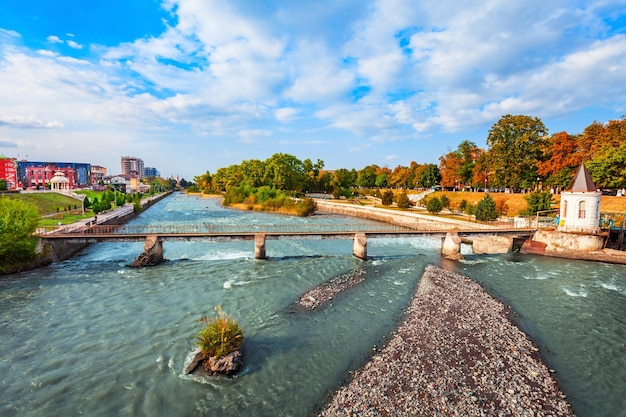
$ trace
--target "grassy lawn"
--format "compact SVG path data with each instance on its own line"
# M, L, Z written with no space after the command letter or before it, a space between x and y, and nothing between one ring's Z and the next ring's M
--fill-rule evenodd
M491 197L496 201L504 201L508 207L508 211L507 215L512 217L518 215L527 208L527 203L525 197L529 194L509 193L490 193ZM463 199L469 204L477 204L486 194L482 192L464 192L438 191L428 195L428 197L440 197L445 194L451 203L452 208L457 208ZM606 196L601 196L601 211L605 213L626 213L626 197ZM559 208L560 196L556 194L553 199L555 209ZM394 189L394 192L400 193ZM441 212L440 216L444 215Z
M60 223L63 225L70 224L78 221L87 219L93 217L94 215L90 208L83 214L69 214L75 211L73 209L71 212L61 213L52 217L41 217L38 223L39 227L43 227L56 226Z
M32 203L36 206L41 216L47 215L67 210L68 206L72 210L76 209L80 210L82 207L82 202L78 200L68 196L56 193L45 193L12 193L0 194L5 198L15 199Z
M523 210L527 208L527 203L525 198L528 194L508 193L489 193L496 202L500 200L504 201L509 208L508 212L508 216L515 216L520 214ZM434 192L428 196L440 196L444 194L448 197L453 207L458 207L461 200L465 199L468 203L473 204L481 200L486 195L482 192ZM602 196L600 206L601 212L611 212L626 213L626 197L606 196ZM555 195L552 200L555 204L553 208L559 208L560 199L560 195Z

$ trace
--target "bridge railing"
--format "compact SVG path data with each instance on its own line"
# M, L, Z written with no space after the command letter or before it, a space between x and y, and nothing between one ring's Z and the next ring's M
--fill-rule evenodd
M448 223L424 222L417 222L410 227L387 224L343 224L339 223L315 224L262 224L256 225L224 224L163 224L141 225L97 225L77 226L71 225L54 228L54 230L44 229L38 229L37 234L43 236L52 234L57 235L82 235L146 235L151 234L168 235L237 235L262 233L267 234L287 234L318 233L322 234L361 233L388 233L425 232L442 233L461 230L483 232L503 230L529 230L533 225L508 222L475 223L470 227L465 227Z

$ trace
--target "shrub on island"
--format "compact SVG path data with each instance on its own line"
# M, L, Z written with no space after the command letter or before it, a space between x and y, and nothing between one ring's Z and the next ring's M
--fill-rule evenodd
M200 319L205 325L195 337L197 346L199 350L192 361L185 369L185 373L191 373L202 364L202 368L210 375L229 375L238 371L242 363L242 355L241 350L244 339L244 333L238 323L224 312L220 306L216 307L217 315L214 317L205 316Z

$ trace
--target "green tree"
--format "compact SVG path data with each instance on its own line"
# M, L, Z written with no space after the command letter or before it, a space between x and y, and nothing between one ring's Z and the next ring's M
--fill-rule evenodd
M499 217L498 212L496 208L496 203L494 199L487 193L478 203L474 213L477 221L491 221L495 220Z
M523 212L523 214L528 215L533 215L540 211L550 210L551 208L552 194L548 191L542 191L540 192L533 192L528 194L525 198L527 202L527 208Z
M27 262L35 257L35 253L36 239L31 236L36 229L39 217L38 209L33 204L17 200L5 198L0 198L0 269L4 270L9 266L18 265L23 262Z
M376 171L375 167L371 166L367 166L358 172L356 186L364 188L372 188L376 186Z
M0 191L5 191L9 188L8 187L7 183L5 179L0 179Z
M388 177L386 173L381 173L383 174L378 174L376 177L375 183L376 187L383 188L387 186L387 177Z
M489 178L490 186L514 189L528 188L536 183L537 173L537 164L541 157L548 134L548 130L539 118L521 115L513 115L507 114L494 124L488 134L487 143L489 147L487 153L488 165L492 174Z
M438 214L443 208L441 201L438 197L433 197L427 201L426 208L429 213Z
M425 168L421 173L417 184L421 187L428 188L433 187L438 184L441 180L441 176L440 171L437 165L433 164L427 164Z
M585 164L589 171L596 186L603 188L621 188L626 187L626 144L622 144L619 148L607 148L602 152L598 154L590 161Z
M301 191L303 183L304 171L302 162L292 155L281 153L276 153L265 161L265 179L264 183L278 189L285 190L296 190Z

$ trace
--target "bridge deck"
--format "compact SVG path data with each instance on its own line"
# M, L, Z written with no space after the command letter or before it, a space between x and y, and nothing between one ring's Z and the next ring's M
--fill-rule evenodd
M453 231L461 235L482 234L528 234L537 229L531 228L514 228L510 223L494 224L479 224L474 228L460 228L446 224L436 225L430 224L412 229L404 227L383 224L374 226L337 224L286 224L257 226L227 225L149 225L145 226L127 225L96 225L85 227L76 227L68 226L49 231L41 229L37 235L44 239L88 242L109 241L143 241L149 236L157 236L163 240L201 240L208 241L231 240L253 240L256 235L264 235L266 240L291 239L349 239L359 232L370 238L397 237L416 237L441 234Z

